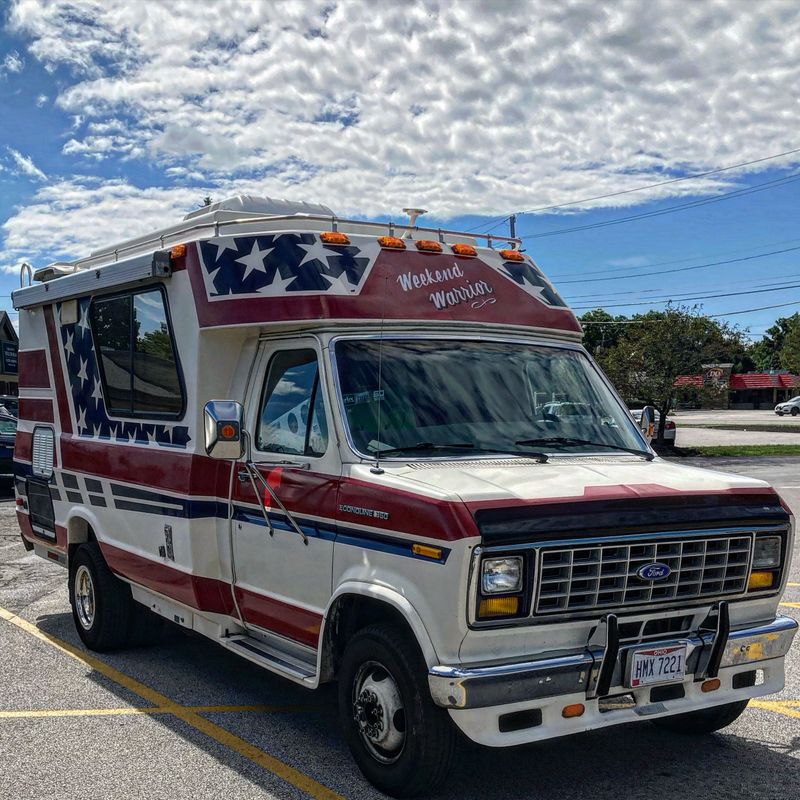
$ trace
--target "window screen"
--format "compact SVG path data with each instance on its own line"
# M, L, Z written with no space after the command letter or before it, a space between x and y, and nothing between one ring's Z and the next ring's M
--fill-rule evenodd
M327 450L328 436L323 397L319 382L319 373L316 353L309 349L278 352L271 360L266 379L258 424L257 447L262 450L289 454L319 456Z
M121 415L154 416L180 416L183 408L183 396L175 350L162 292L156 289L144 292L94 301L92 305L92 324L100 362L104 394L108 412Z

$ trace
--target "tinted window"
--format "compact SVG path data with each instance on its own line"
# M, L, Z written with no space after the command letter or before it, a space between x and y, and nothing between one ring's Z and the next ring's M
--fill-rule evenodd
M158 289L145 292L94 301L92 305L92 325L100 360L104 396L108 411L115 414L153 416L165 415L179 416L183 407L183 398L174 346L162 294Z
M316 354L312 349L279 352L271 359L266 379L258 424L257 445L259 450L298 455L322 455L327 448L328 437L323 398L319 383L319 372Z

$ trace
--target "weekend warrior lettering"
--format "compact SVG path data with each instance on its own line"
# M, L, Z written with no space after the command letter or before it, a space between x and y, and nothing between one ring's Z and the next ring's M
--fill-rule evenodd
M495 303L496 299L490 296L495 292L493 288L485 279L473 282L468 279L460 266L456 264L449 268L432 270L428 268L421 272L407 272L398 276L397 281L405 292L460 280L465 281L459 285L435 290L428 295L428 300L439 310L458 305L464 302L470 302L473 308L478 309L485 305Z

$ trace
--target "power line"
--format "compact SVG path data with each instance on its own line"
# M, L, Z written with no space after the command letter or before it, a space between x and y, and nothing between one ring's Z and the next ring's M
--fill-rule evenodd
M633 276L626 275L620 276L611 276L603 278L577 279L564 281L560 281L558 285L564 285L576 283L585 283L636 279L654 275L662 275L695 270L710 267L753 260L766 257L773 255L800 250L800 246L771 251L764 253L755 254L734 259L729 259L691 266L644 273L638 273Z
M800 171L785 177L771 180L742 189L699 200L674 205L666 208L605 221L567 228L563 228L525 236L520 238L526 239L535 239L601 228L624 223L661 216L726 200L740 197L792 183L800 179Z
M800 298L786 303L771 305L722 313L703 315L704 317L715 318L724 317L765 310L769 310L777 308L782 308L796 305L800 307ZM582 326L594 324L619 325L638 324L659 324L670 321L669 319L631 320L624 320L618 321L610 320L606 321L596 320L581 321L579 317Z
M662 186L703 177L779 158L800 152L800 147L791 150L741 163L671 179L630 189L605 194L527 210L515 213L522 214L531 214L610 198L655 188ZM472 232L485 225L489 225L498 220L504 222L509 219L510 215L506 215L502 217L496 217L489 221L470 229L464 232Z
M754 249L760 247L775 247L800 241L800 239L793 238L788 240L766 243L760 243L738 248L678 259L625 266L611 266L606 269L589 271L580 273L582 278L588 275L606 275L610 272L630 271L635 270L687 262L709 257L723 256L749 249ZM557 279L561 277L574 277L574 273L547 274L552 279Z
M603 308L618 308L634 306L645 305L652 303L660 304L674 301L681 302L693 300L699 300L764 293L779 291L796 288L800 288L800 283L794 283L772 288L758 289L751 289L743 291L700 295L677 297L669 297L662 299L653 298L641 301L634 301L629 303L607 304L602 305ZM573 309L587 309L598 308L597 304L589 306L572 306Z

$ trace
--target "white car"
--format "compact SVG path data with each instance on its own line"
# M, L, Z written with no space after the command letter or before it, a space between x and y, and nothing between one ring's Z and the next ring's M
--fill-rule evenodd
M672 420L668 419L665 424L664 437L664 443L670 446L674 446L676 441L676 423ZM650 442L655 442L657 438L660 416L659 412L655 410L654 421L654 434ZM641 425L642 409L632 409L631 413L635 420L637 425Z
M793 416L800 414L800 395L799 395L789 400L778 404L774 408L775 413L779 416L783 416L785 414L790 414Z

